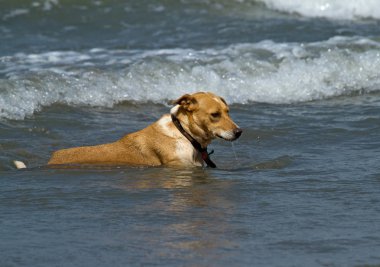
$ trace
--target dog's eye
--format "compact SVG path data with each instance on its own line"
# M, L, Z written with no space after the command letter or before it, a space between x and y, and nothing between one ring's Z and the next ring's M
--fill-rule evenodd
M221 117L221 113L219 112L213 112L215 113L211 113L211 117L217 119L215 118L220 118Z

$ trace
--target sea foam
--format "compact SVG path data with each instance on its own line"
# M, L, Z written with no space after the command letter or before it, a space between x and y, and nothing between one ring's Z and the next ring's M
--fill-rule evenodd
M54 103L60 103L72 106L79 105L111 107L122 101L166 103L168 100L178 98L181 94L199 91L211 91L223 96L228 102L244 104L251 102L260 102L277 104L292 103L325 99L336 96L350 95L356 92L372 92L380 90L380 43L374 40L357 37L352 38L336 37L326 41L306 44L298 43L278 43L267 41L251 44L237 44L218 49L195 50L189 49L173 49L144 51L93 49L82 52L58 51L39 54L21 54L1 58L0 78L0 117L8 119L21 119Z
M354 19L367 18L380 19L380 2L377 0L260 0L265 3L267 7L284 12L291 13L296 13L308 17L324 17L332 19L346 19L350 20Z

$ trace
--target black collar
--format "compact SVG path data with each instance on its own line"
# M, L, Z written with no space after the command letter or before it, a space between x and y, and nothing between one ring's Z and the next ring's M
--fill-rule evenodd
M200 153L201 153L203 161L207 164L207 166L212 168L216 168L216 166L214 162L210 159L209 155L213 153L213 151L210 153L207 152L207 147L205 148L203 148L199 142L194 139L191 135L184 130L180 122L176 116L172 114L171 113L171 118L174 124L177 128L191 143L196 150Z

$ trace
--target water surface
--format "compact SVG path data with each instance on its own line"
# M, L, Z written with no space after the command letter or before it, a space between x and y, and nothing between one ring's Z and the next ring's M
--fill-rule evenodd
M379 3L370 0L365 6L355 1L303 1L294 6L294 1L154 1L77 1L70 3L56 0L32 1L1 1L0 9L0 266L138 266L142 265L183 266L374 266L380 265L380 164L380 74ZM180 169L160 167L150 168L119 167L45 168L52 151L73 146L112 142L127 133L142 129L170 110L170 101L184 94L202 90L215 92L231 103L231 116L244 130L242 137L232 144L218 139L210 146L217 169L197 168ZM17 171L11 162L16 159L28 164L28 170Z

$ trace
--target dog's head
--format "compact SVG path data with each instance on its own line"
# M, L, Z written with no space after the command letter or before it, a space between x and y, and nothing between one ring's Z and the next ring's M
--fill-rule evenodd
M206 143L208 143L213 139L217 137L230 141L235 140L240 137L242 131L232 120L229 115L229 107L224 99L212 93L200 92L193 94L188 94L184 95L174 102L176 106L172 108L171 113L177 116L195 139L202 140Z

